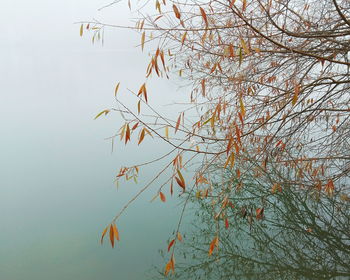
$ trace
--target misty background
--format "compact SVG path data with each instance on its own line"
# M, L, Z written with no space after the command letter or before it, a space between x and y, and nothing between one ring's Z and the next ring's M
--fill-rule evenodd
M117 223L122 238L113 250L107 242L102 247L99 243L101 232L121 208L152 176L156 167L146 169L141 174L143 179L137 184L121 184L118 190L113 182L121 164L133 164L154 157L156 151L166 151L166 146L158 145L155 150L152 142L145 139L143 152L125 148L118 140L112 154L110 142L103 140L116 133L122 123L119 115L113 114L93 120L98 112L114 106L114 89L117 82L121 82L120 94L127 94L126 87L137 90L144 80L148 57L135 47L140 41L140 36L133 31L105 29L104 47L98 43L92 44L90 35L79 36L80 25L73 23L97 18L110 23L130 25L127 3L121 3L111 8L97 11L109 1L95 0L91 1L73 0L49 1L40 0L26 1L22 0L16 1L3 0L0 12L0 21L2 28L0 43L0 79L1 83L0 122L1 132L0 159L0 280L30 280L101 279L105 277L116 279L143 279L152 266L163 264L157 249L166 249L168 238L176 225L179 212L175 199L163 203L159 201L149 204L154 192L150 191L142 196ZM177 86L163 80L156 80L148 89L152 104L158 108L176 92Z

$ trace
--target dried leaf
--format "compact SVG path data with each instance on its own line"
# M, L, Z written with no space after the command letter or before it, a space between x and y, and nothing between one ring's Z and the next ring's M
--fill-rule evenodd
M179 178L175 177L175 179L178 184L182 189L183 187L184 192L185 190L185 182L181 181Z
M146 133L145 128L143 128L140 134L139 141L138 140L138 145L142 142L145 136L145 131Z
M174 3L173 6L173 10L175 14L176 18L180 19L181 17L181 15L176 5Z
M166 202L166 198L164 194L161 192L159 192L159 194L161 201Z
M113 234L116 240L119 241L119 233L115 223L113 223L112 226L113 230Z
M144 31L141 36L141 46L143 52L145 40L145 31Z
M168 140L169 138L169 129L167 125L165 128L165 136Z
M107 114L111 111L107 109L105 110L104 110L97 114L94 119L96 119L102 115L103 114L107 115Z
M117 86L116 84L115 92L115 96L116 96L120 85L120 82L118 82Z
M206 27L208 27L208 23L207 16L203 8L200 7L200 9L201 15L206 25Z
M216 247L218 247L219 241L218 237L217 236L211 241L208 253L209 257L210 256L212 255L213 251L215 248Z
M130 139L130 128L128 123L126 126L125 144L127 144L127 143Z
M186 39L187 34L187 30L186 33L185 31L181 39L181 44L183 45Z
M241 97L239 101L240 101L240 107L243 118L244 117L246 112L242 97Z
M171 248L174 244L175 243L175 239L174 239L169 243L168 248L168 252L169 252Z
M108 225L103 231L102 233L101 240L100 241L102 245L103 241L103 240L106 233L108 229Z
M181 242L183 239L179 231L177 234L177 239Z
M294 89L294 93L292 101L292 104L293 106L297 103L300 91L300 85L296 85Z
M177 121L175 128L175 134L179 128L181 121L181 114L180 114Z
M83 36L83 32L84 28L83 24L81 24L80 29L80 36L82 37Z
M114 247L114 233L112 225L110 225L109 235L111 244L112 246L113 249Z

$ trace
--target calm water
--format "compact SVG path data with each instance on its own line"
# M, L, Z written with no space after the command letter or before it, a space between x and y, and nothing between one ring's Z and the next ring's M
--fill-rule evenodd
M41 0L12 2L4 0L0 13L0 22L4 28L0 45L1 116L0 175L0 279L9 280L53 280L76 279L93 280L102 278L117 279L143 279L146 270L162 262L157 250L166 247L166 241L174 227L178 211L173 202L163 204L159 202L149 203L154 193L147 193L136 203L118 223L122 241L112 250L109 245L102 246L98 244L101 231L123 205L151 176L153 170L144 171L144 178L139 185L123 184L118 191L113 183L114 177L122 161L130 163L137 161L136 152L117 146L114 153L110 152L110 144L102 139L115 133L121 124L117 115L103 119L92 121L96 113L113 105L113 88L118 81L123 81L125 86L136 88L142 83L146 62L139 50L132 49L139 41L137 34L106 31L105 47L91 45L90 38L79 38L79 27L72 22L101 16L96 11L106 1L47 1ZM118 8L106 11L102 17L122 23L126 21L126 12ZM169 85L159 83L157 88L163 95L171 90ZM143 145L149 152L137 158L145 159L151 155L150 142ZM157 100L161 101L163 96L158 96Z

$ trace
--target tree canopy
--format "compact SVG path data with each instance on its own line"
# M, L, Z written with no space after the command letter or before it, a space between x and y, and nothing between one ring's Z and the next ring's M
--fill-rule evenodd
M350 2L346 0L319 1L278 0L257 0L163 1L156 0L143 2L137 9L141 16L134 26L121 26L94 21L81 24L80 35L86 30L91 31L93 41L98 40L105 28L130 28L140 33L140 48L145 51L148 46L157 46L148 50L150 60L145 73L145 82L129 94L135 98L135 110L128 107L118 98L119 82L114 90L118 107L101 111L96 118L111 111L122 111L125 122L115 137L127 144L133 140L141 146L145 137L159 138L169 144L169 152L158 159L169 159L164 168L154 175L154 179L148 184L127 203L103 232L102 239L109 230L112 247L119 236L115 223L119 217L136 198L159 178L159 174L170 172L168 180L156 183L156 196L165 203L169 185L171 196L176 186L182 194L191 194L213 206L213 219L217 224L221 218L225 219L225 210L230 204L231 194L245 189L243 178L250 178L274 195L288 188L295 192L314 191L318 196L337 197L344 203L349 203L350 137ZM175 120L152 108L152 93L147 91L147 81L152 78L177 79L178 75L191 85L188 104L184 104ZM230 170L236 175L230 184L214 184L209 168L214 165L223 170ZM187 203L185 203L175 235L169 245L170 256L164 274L174 271L174 246L181 238L180 225ZM121 166L117 180L136 178L142 167L136 163L132 166ZM220 245L219 227L217 227L208 246L209 257ZM193 166L193 178L189 181L183 173ZM142 114L145 109L152 111L152 116ZM128 4L131 10L135 3L129 0ZM122 5L118 0L109 5Z

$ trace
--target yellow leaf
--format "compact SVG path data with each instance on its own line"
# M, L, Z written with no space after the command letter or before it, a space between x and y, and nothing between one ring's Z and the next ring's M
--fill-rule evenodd
M167 125L165 128L165 135L168 140L169 138L169 129Z
M246 9L247 5L247 1L245 0L243 0L242 9L243 13Z
M157 0L156 3L156 8L159 12L160 14L161 12L161 7L159 1Z
M187 30L183 35L181 40L182 46L184 44L187 34Z
M145 128L143 128L141 132L139 140L138 145L142 142L145 136Z
M145 30L142 34L141 39L141 45L142 51L144 49L145 37Z
M293 106L297 103L300 91L300 85L296 85L294 89L294 93L292 101L292 104Z
M244 117L246 112L242 97L241 97L239 101L240 101L240 107L242 116Z
M103 114L107 115L107 114L111 111L107 109L105 110L104 110L97 114L94 119L96 119L102 115Z
M120 85L120 82L118 82L117 86L116 84L115 92L115 96L116 96Z
M177 121L175 128L175 134L179 128L181 120L181 114L180 114Z
M243 49L246 54L249 54L250 52L244 40L241 38L241 44Z
M81 24L80 29L80 36L83 36L83 31L84 27L83 24Z

